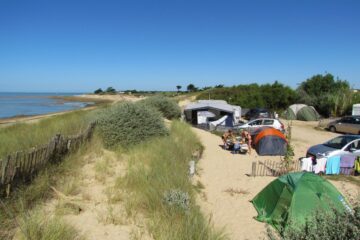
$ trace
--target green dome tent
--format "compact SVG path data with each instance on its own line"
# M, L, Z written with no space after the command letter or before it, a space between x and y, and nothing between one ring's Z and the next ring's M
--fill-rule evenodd
M313 107L309 106L305 106L299 110L297 114L297 118L298 120L307 121L315 121L319 120L319 115Z
M284 113L284 118L288 120L296 120L296 115L292 109L290 108L288 108Z
M330 211L334 208L342 212L346 210L352 211L349 205L344 198L332 184L325 179L312 173L302 172L292 173L280 177L269 184L259 193L255 197L252 202L258 213L257 220L271 224L273 226L280 232L285 229L292 222L300 225L305 223L306 218L313 216L316 210L325 211Z
M292 104L294 105L289 106L285 112L284 113L284 118L288 120L294 120L311 121L315 121L319 120L319 115L317 112L314 107L305 105L306 104Z

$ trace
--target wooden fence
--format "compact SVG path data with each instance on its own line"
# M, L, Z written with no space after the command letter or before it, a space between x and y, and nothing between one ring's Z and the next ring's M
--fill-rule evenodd
M264 160L266 161L261 161L253 162L252 165L251 176L255 177L258 176L279 176L290 172L294 172L301 171L300 161L296 161L288 168L285 167L282 162L278 161Z
M52 138L48 144L35 148L33 148L27 151L19 151L13 154L8 155L6 158L0 160L0 196L6 194L8 196L10 192L10 188L21 182L27 182L31 180L36 172L43 168L46 165L50 163L55 163L61 161L68 153L76 151L84 142L89 140L93 133L96 122L90 124L84 132L78 135L72 136L63 136L58 134Z

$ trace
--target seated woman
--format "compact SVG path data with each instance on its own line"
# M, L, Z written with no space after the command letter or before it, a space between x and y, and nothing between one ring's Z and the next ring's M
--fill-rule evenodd
M228 149L229 147L228 140L230 140L231 141L234 137L233 133L231 129L230 129L222 135L223 145L224 145L224 149Z

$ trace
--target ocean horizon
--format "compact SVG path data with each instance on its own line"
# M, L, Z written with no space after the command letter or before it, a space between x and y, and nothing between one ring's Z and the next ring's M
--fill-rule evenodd
M46 114L71 110L79 109L93 103L90 102L68 101L62 101L61 99L57 99L51 98L55 96L57 97L66 96L72 96L84 94L79 92L34 92L0 92L0 118L9 118L19 116L29 116Z

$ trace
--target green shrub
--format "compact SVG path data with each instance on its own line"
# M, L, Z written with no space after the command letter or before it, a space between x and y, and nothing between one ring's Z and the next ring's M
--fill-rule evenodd
M114 147L121 146L126 148L128 147L146 140L151 137L167 135L168 131L165 126L160 113L150 108L145 108L138 104L126 102L124 103L120 103L102 111L98 119L98 124L99 132L103 139L106 147Z
M154 107L155 108L162 113L163 117L167 119L173 119L180 118L181 114L181 110L177 103L171 99L163 96L154 96L145 99L140 102L139 103L139 104L143 104Z
M300 227L296 226L296 223L290 225L283 233L281 239L288 240L314 240L318 239L335 240L340 240L344 239L353 240L359 239L360 233L360 208L356 207L352 213L346 212L342 213L335 211L326 213L322 212L316 212L313 218L307 220L305 224ZM272 239L278 239L279 237L274 236L272 232L268 232L269 238Z

